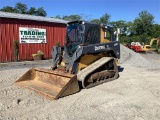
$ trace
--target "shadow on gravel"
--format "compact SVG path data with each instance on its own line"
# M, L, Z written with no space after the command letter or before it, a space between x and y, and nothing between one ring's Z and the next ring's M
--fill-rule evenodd
M118 66L118 72L123 72L124 68L120 66Z

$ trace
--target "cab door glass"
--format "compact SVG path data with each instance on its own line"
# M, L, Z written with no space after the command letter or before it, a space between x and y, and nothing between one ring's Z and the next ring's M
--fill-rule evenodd
M66 43L67 51L70 57L71 56L72 56L77 49L78 45L82 43L82 38L83 36L82 35L83 29L81 25L77 24L74 24L67 27L67 39Z
M111 32L107 30L105 30L104 35L104 39L111 40Z

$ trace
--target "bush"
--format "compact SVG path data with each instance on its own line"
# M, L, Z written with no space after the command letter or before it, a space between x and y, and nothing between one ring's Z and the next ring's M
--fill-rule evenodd
M38 50L36 54L32 54L32 57L39 56L41 56L45 54L40 50Z
M16 40L14 40L14 60L17 61L18 61L18 41Z

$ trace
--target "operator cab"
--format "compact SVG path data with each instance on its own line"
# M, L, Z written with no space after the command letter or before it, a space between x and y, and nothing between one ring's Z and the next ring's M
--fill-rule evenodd
M73 24L69 24L69 26L67 26L66 40L66 44L67 50L69 56L72 56L76 50L79 44L82 44L83 40L83 34L84 28L81 24L75 23L71 23Z
M86 45L102 43L113 41L114 41L114 33L112 28L111 27L100 24L85 22L87 21L72 21L67 24L66 38L66 42L65 44L66 50L69 56L72 57L75 51L77 50L79 44L80 45Z

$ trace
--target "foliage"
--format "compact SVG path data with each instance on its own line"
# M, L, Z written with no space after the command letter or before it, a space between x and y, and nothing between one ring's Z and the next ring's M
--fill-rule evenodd
M135 18L134 23L134 28L136 32L137 35L140 35L145 34L150 35L151 30L150 32L150 30L152 26L154 17L152 16L154 15L152 15L146 11L143 11L139 13L139 17Z
M32 57L39 56L41 56L45 54L40 50L38 50L36 54L32 54Z
M27 13L27 5L25 4L23 4L19 2L15 5L15 8L14 8L16 11L16 13L25 14Z
M38 50L37 53L37 55L44 55L44 53L40 50Z
M110 20L110 15L106 13L107 14L105 14L101 17L100 18L100 23L102 23L108 25L108 24Z
M154 24L154 19L153 15L149 13L146 11L142 11L141 13L140 11L138 18L137 16L133 22L127 22L122 20L116 21L111 22L109 23L114 29L119 28L121 29L120 42L123 44L130 44L132 42L138 42L142 43L143 42L145 44L149 44L151 39L154 37L156 38L160 36L160 25L158 24Z
M60 47L58 46L60 46L60 42L56 42L56 46Z
M156 24L153 24L150 31L151 31L151 36L154 38L160 37L160 25Z
M37 15L37 11L35 7L31 7L27 12L27 14L33 15Z
M17 61L18 59L18 41L16 40L14 40L14 60Z
M99 24L100 22L100 20L98 19L94 19L89 22L91 22Z
M126 23L126 21L122 20L118 20L120 21L114 21L109 23L114 29L115 30L118 28L120 28L121 32L121 35L126 36L127 32L127 27L128 27Z
M32 8L28 9L26 4L23 4L19 2L17 3L16 3L15 7L7 6L4 7L0 9L0 11L9 12L18 13L23 14L27 14L39 16L44 16L44 18L47 14L45 10L44 11L43 7L41 7L37 9L34 7L30 7Z
M16 11L16 9L12 7L8 6L6 6L1 9L0 10L0 11L7 12L15 13Z
M37 9L37 11L36 15L39 16L46 16L48 14L44 11L43 7L41 7Z
M81 18L81 16L79 15L73 15L67 16L68 15L62 17L62 19L69 21L80 20Z
M58 15L54 18L61 19L60 15Z

